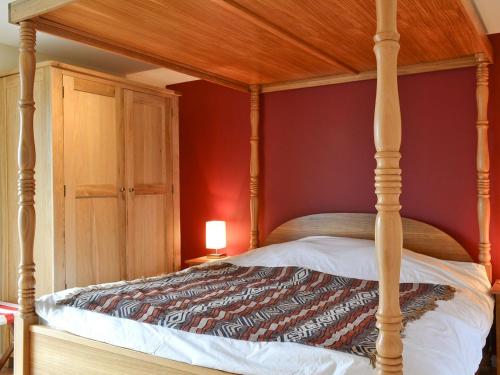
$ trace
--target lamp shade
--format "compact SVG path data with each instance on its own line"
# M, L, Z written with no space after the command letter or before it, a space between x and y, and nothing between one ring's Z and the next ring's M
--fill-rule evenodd
M206 221L206 249L221 249L226 247L226 221Z

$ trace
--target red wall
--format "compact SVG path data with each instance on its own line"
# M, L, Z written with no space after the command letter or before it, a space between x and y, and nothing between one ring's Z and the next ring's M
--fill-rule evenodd
M262 99L262 231L264 235L284 221L297 216L327 211L374 212L373 170L375 166L373 139L373 108L375 96L375 80L265 94ZM403 176L402 215L429 222L446 231L456 238L476 257L477 245L475 162L475 68L400 77L399 81L403 128L402 160ZM249 210L248 205L249 119L249 95L200 81L173 86L184 94L180 101L181 193L181 215L183 259L204 254L204 221L219 218L228 221L228 253L239 253L248 247ZM500 68L494 66L491 71L491 97L492 215L492 243L500 243L500 219L495 216L496 198L500 195L500 168L495 163L500 154L500 129L496 131L495 125L500 126L500 90ZM491 38L500 61L500 34ZM500 258L493 261L496 273L500 276Z
M249 214L249 183L248 179L249 161L249 139L250 135L248 95L203 81L196 81L173 86L173 88L182 92L180 102L180 178L181 200L181 239L183 260L206 254L205 245L205 222L209 220L226 220L228 247L226 253L232 254L240 252L248 248L248 236L250 223Z
M491 201L492 205L491 226L492 259L494 275L500 279L500 34L495 34L489 37L494 49L494 60L497 62L490 67L490 96L489 109L490 129L491 181Z
M318 212L374 212L375 197L373 183L374 156L373 131L373 112L376 84L374 80L264 95L264 125L265 133L264 148L266 217L264 223L266 233L284 221L297 216ZM474 226L475 214L475 141L475 87L474 68L401 77L399 81L403 128L402 161L403 177L402 214L437 225L457 238L469 248L473 248L475 236Z

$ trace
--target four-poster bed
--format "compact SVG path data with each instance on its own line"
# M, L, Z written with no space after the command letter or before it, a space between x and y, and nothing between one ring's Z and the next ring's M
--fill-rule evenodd
M21 259L19 269L19 296L20 312L15 325L15 374L44 373L54 363L53 373L63 373L64 367L70 365L76 371L92 374L93 364L106 373L132 374L142 367L150 373L220 373L216 371L153 357L38 326L34 305L35 287L33 253L35 183L34 179L35 151L33 136L35 49L36 29L154 63L250 93L251 101L251 141L250 192L251 221L250 248L258 247L259 139L259 92L268 88L308 86L308 80L345 81L373 78L374 64L367 35L372 34L376 24L375 44L377 91L375 109L374 134L376 150L375 190L377 197L377 216L374 222L374 236L377 250L380 298L377 314L378 337L376 365L379 374L403 374L402 319L399 301L399 281L403 240L417 227L423 230L422 240L431 240L437 231L421 225L409 226L404 233L400 212L401 174L400 161L401 125L397 82L399 42L397 19L401 18L400 29L407 42L400 58L400 65L407 66L406 73L444 69L477 64L478 145L477 160L478 182L479 259L491 279L489 228L489 170L487 140L487 65L491 62L491 48L472 5L468 0L424 1L402 0L376 0L376 16L373 1L319 2L280 1L276 2L232 0L148 2L130 0L126 2L94 0L19 0L10 5L10 22L20 24L20 74L21 80L19 166L19 233L21 245ZM366 225L372 225L370 219L357 217L348 227L354 238L366 233ZM469 260L463 250L444 235L437 234L452 249L445 259ZM328 229L333 222L327 220L319 227ZM306 224L303 235L315 234ZM416 43L427 38L435 43ZM350 33L353 25L358 27L358 33ZM53 360L55 353L61 356L56 364Z

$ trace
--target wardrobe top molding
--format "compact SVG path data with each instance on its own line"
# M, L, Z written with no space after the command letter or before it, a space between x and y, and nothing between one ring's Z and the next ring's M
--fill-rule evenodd
M140 88L152 94L170 97L175 96L181 96L181 93L174 90L148 85L143 83L123 78L117 76L94 70L60 62L51 60L42 62L36 64L37 69L49 66L54 68L58 68L68 72L79 73L87 76L105 80L108 81L113 82L125 88L134 89ZM19 69L18 68L0 72L0 78L9 76L19 74Z
M375 1L371 0L347 0L343 1L321 0L129 0L17 0L9 4L9 19L12 24L31 19L38 30L138 59L243 91L249 91L249 85L259 84L265 92L268 84L275 92L282 85L286 89L294 86L293 82L319 79L336 82L334 77L339 76L343 82L365 79L376 69L376 63L372 48L376 25ZM483 54L492 62L492 50L483 24L471 0L398 0L398 23L402 46L399 56L399 67L417 67L421 64L439 67L441 63Z

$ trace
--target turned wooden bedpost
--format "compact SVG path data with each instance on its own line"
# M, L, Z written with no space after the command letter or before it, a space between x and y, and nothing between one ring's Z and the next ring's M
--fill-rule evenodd
M484 265L490 281L492 280L491 251L491 246L489 233L490 223L490 197L489 192L490 188L489 169L490 169L488 139L488 129L489 125L487 112L488 108L489 91L488 84L489 75L488 66L489 62L485 54L477 54L477 71L476 75L477 83L476 93L477 107L477 120L476 124L477 132L477 153L476 157L477 175L477 190L478 194L477 203L477 210L479 229L479 262Z
M30 371L30 338L29 327L36 322L36 316L34 308L35 290L35 280L34 276L35 268L33 253L35 226L36 217L34 204L35 188L34 170L36 157L35 150L33 122L35 109L34 102L34 80L36 65L35 49L36 31L32 21L21 21L20 26L19 68L20 76L20 99L18 104L20 121L20 128L18 152L18 190L19 206L18 219L20 250L20 262L18 270L18 302L21 310L15 320L15 365L14 370L16 375L27 375Z
M399 285L402 243L402 223L400 213L401 175L400 162L401 124L397 76L397 60L399 48L399 35L397 31L397 0L377 0L377 30L374 49L377 62L377 86L374 125L374 137L376 149L375 191L377 196L377 216L375 226L375 237L378 262L380 299L376 316L379 333L376 345L377 349L376 365L378 374L403 374L401 329L402 321L399 300Z
M250 85L250 94L251 108L250 112L251 128L251 134L250 143L251 147L250 166L250 213L251 221L250 244L250 249L258 248L259 242L259 161L259 127L260 105L259 97L260 93L260 89L259 85Z

